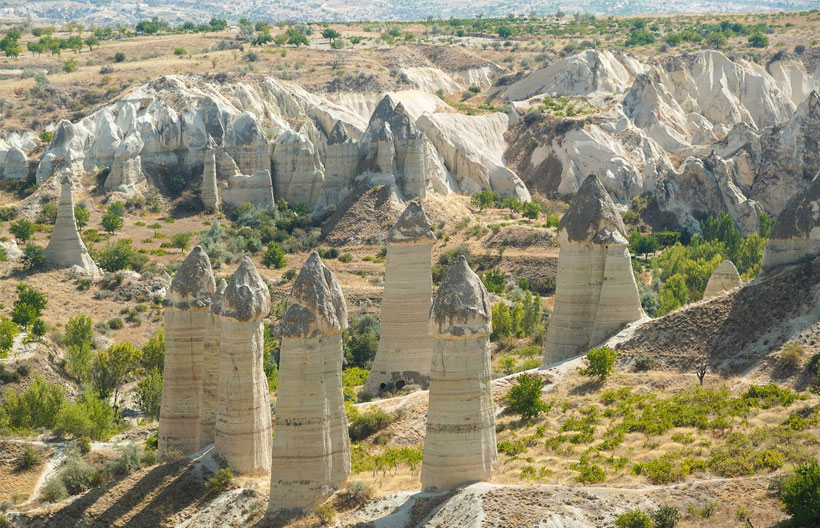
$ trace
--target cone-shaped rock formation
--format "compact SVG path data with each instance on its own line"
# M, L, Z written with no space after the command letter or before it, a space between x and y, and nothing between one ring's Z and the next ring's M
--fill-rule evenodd
M200 402L200 415L199 448L214 443L217 396L219 381L220 353L220 339L221 333L220 314L222 303L227 286L227 281L223 277L218 284L212 297L209 318L209 327L203 350L202 373L202 386Z
M219 310L220 340L220 359L214 444L217 453L221 455L236 474L262 474L270 471L271 440L271 416L268 386L263 367L263 319L270 313L271 297L267 286L249 258L245 257L229 282L221 299Z
M196 246L178 269L171 283L169 293L165 301L164 324L166 352L164 362L164 376L159 428L158 450L161 455L181 454L186 455L199 450L200 420L200 400L202 388L203 352L210 327L210 302L215 289L215 282L209 258L201 246Z
M591 174L584 182L558 227L560 248L554 309L547 334L544 361L546 365L585 353L589 348L611 336L624 326L644 316L631 266L625 227L610 197L597 177Z
M216 145L212 137L210 137L204 153L204 161L203 176L200 188L200 198L203 204L206 209L218 207L219 200L217 182L217 167L215 151Z
M813 259L820 255L820 207L820 172L818 172L807 189L796 194L790 199L778 217L764 250L761 263L761 272L766 273L781 266L789 265Z
M387 257L381 321L381 330L378 350L364 389L371 394L400 389L407 384L418 384L426 389L429 379L429 369L432 356L433 340L427 333L428 318L432 299L432 247L436 239L432 231L431 223L419 201L412 200L394 226L387 240Z
M703 295L703 299L711 298L738 287L742 286L742 280L734 264L728 260L724 260L712 274L708 282Z
M63 177L61 184L61 191L56 220L49 243L45 250L47 264L57 267L64 268L75 266L79 266L91 274L97 275L99 271L79 234L74 213L73 191L72 180L68 177Z
M350 470L350 454L341 378L342 366L342 334L347 327L347 309L341 289L334 275L314 252L309 257L295 281L282 324L280 373L273 444L269 514L272 518L283 511L310 510L346 481Z
M429 332L435 339L430 376L429 402L421 477L423 489L450 489L469 482L489 480L497 465L496 442L493 403L491 389L489 338L491 331L491 307L486 290L480 279L469 267L465 258L461 256L457 263L450 268L436 294L430 313Z

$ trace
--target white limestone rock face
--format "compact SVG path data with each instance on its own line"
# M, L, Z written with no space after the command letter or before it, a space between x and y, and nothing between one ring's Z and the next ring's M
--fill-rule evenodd
M236 474L258 475L268 473L271 467L271 417L268 385L263 366L264 331L262 321L270 313L271 299L267 285L257 271L249 257L245 257L229 282L222 298L219 312L220 322L220 360L214 444L216 451Z
M712 274L708 282L703 295L703 299L708 299L714 297L738 287L742 286L742 280L734 264L729 260L724 260Z
M430 311L429 332L435 339L430 373L429 400L421 477L422 489L427 490L448 490L470 482L489 480L497 467L494 409L491 391L489 336L491 332L491 305L485 288L478 276L471 270L463 256L447 272L437 292Z
M285 512L310 511L346 481L350 471L350 454L341 378L342 368L342 335L347 326L347 309L340 285L333 274L321 261L317 253L312 252L294 282L281 327L280 384L278 388L271 468L270 500L267 517L272 518Z
M246 203L250 203L257 207L262 209L273 206L274 202L273 188L269 171L261 171L251 175L238 174L227 177L227 187L222 190L222 200L224 204L236 206Z
M611 336L627 324L644 317L636 284L632 271L624 224L610 197L596 176L589 176L584 182L558 227L560 248L554 308L547 334L545 346L544 366L588 352L589 348Z
M7 260L15 262L19 260L23 256L23 252L19 248L15 239L10 239L5 241L0 241L0 247L5 253Z
M164 324L166 350L165 354L163 383L158 440L158 452L160 456L187 455L196 452L200 446L200 404L203 376L203 355L211 324L210 308L211 298L215 290L215 282L209 258L201 246L196 246L187 257L175 274L165 301Z
M215 442L215 432L217 398L219 386L220 351L221 329L221 319L220 314L227 285L226 281L223 277L217 285L211 299L210 311L208 319L208 329L203 349L202 372L202 386L200 399L199 449Z
M223 144L226 151L236 162L241 172L245 174L252 174L265 171L270 172L271 167L269 147L269 142L259 121L253 113L246 111L235 117L228 125Z
M275 195L289 203L298 204L303 203L313 208L318 201L324 177L322 164L313 144L308 137L298 132L289 130L284 132L276 139L273 152L273 160L275 187Z
M70 268L77 265L93 277L100 274L98 269L79 234L74 214L73 185L70 177L64 177L61 184L61 189L55 225L48 244L45 250L47 264L59 268Z
M11 147L6 153L5 160L0 163L0 176L6 180L16 180L28 178L28 161L25 153L20 147Z
M415 384L427 389L434 340L426 332L432 299L432 247L436 240L431 223L419 201L412 200L394 226L387 240L387 257L379 345L364 390L373 395L400 389L409 384Z
M216 145L212 138L209 138L209 143L205 150L203 164L203 175L200 187L200 198L203 204L206 209L218 208L219 204L219 195L217 181L217 168L215 152Z
M781 212L776 221L764 250L761 263L761 274L770 272L780 267L796 264L814 259L820 255L820 171L808 188L792 197Z
M67 120L62 120L57 125L52 142L46 150L42 157L36 173L36 183L41 184L49 177L56 172L74 177L81 175L83 170L83 162L85 158L85 151L87 134L79 123L77 127Z
M108 192L115 192L130 197L137 196L144 186L146 179L142 171L142 161L141 154L145 146L142 136L137 133L131 133L119 145L114 157L110 172L104 183L104 189Z
M342 201L351 189L353 180L358 162L358 144L348 133L344 123L338 120L327 140L324 177L318 203L314 215L320 217L325 216L326 212L334 207Z

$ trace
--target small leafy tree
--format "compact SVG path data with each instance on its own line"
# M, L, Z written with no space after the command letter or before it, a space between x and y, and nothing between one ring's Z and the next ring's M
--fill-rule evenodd
M45 249L35 244L27 244L24 249L21 260L25 268L29 270L35 270L41 268L45 263L46 258Z
M102 398L107 400L113 393L114 403L117 403L120 388L123 382L131 375L134 368L139 364L140 352L132 343L122 342L114 345L104 351L99 352L94 360L91 372L92 384Z
M153 336L144 343L141 350L141 365L148 371L155 369L162 372L164 368L165 342L164 339L164 330L161 328L155 332Z
M506 274L497 268L494 268L484 273L481 278L488 292L499 294L503 293L505 284Z
M97 264L106 271L113 272L119 271L128 268L131 261L136 253L131 245L131 241L127 239L122 239L107 245L98 251L95 257Z
M498 302L492 306L492 329L491 340L496 341L502 338L507 337L513 334L513 322L509 308L504 302Z
M605 345L599 348L591 348L586 357L588 364L586 368L582 369L582 374L590 377L594 377L603 383L614 371L614 367L618 354Z
M681 274L675 274L668 278L661 290L659 295L660 307L659 314L666 314L682 306L687 302L689 295L689 290L686 283L686 277Z
M262 263L267 267L273 267L277 269L280 269L287 266L288 264L284 249L276 242L269 243L266 251L262 259Z
M69 319L65 326L65 334L63 338L63 343L66 347L86 345L91 345L93 334L93 323L90 317L86 315L77 315Z
M137 384L136 395L136 405L145 416L153 420L159 419L162 390L163 376L161 371L157 369L152 369L143 380Z
M751 47L756 48L764 48L768 46L769 42L768 37L761 33L756 33L748 38L748 42Z
M9 230L12 235L19 241L24 243L31 239L35 231L35 227L33 223L24 219L20 219L12 224Z
M114 213L109 211L102 218L102 227L109 233L113 233L123 227L123 219L119 216Z
M786 477L781 483L779 497L783 504L785 509L792 517L792 522L797 526L817 526L820 522L820 464L814 459L807 463L798 465L792 474Z
M616 528L653 528L654 524L652 518L644 512L638 509L633 509L622 514L616 519L615 524Z
M46 296L34 288L26 284L20 283L17 287L18 298L15 301L12 313L12 320L20 326L27 327L35 322L41 315L48 303Z
M171 245L176 248L180 249L181 252L184 252L188 246L193 233L187 232L179 233L173 235L171 239Z
M0 317L0 357L6 356L13 346L15 337L19 332L18 326L11 320L5 317Z
M79 205L74 208L74 213L78 228L82 229L86 227L90 219L90 213L83 205Z
M521 374L517 379L517 384L511 388L504 399L505 404L513 411L519 415L522 420L528 420L536 418L543 412L547 412L550 406L541 400L541 391L544 384L543 380L539 377L526 374Z
M325 38L329 39L332 43L335 39L340 37L341 35L339 32L332 28L327 28L322 32L322 36Z

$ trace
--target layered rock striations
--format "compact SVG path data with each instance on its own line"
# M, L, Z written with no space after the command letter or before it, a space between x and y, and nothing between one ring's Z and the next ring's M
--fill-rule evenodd
M761 263L761 273L767 273L779 267L795 264L813 259L820 255L820 172L818 172L807 189L794 195L788 202L778 217L765 246Z
M209 142L205 149L203 164L203 174L200 186L200 198L205 208L210 209L219 207L219 195L217 179L216 145L214 139L209 137Z
M325 163L325 173L318 204L319 216L322 216L327 209L340 203L351 189L358 161L358 143L351 138L343 122L337 121L327 140Z
M313 144L306 135L288 129L277 138L273 153L273 163L276 186L275 192L278 197L290 203L297 204L306 204L312 209L318 202L324 176L324 169Z
M61 189L55 225L45 252L47 265L66 269L77 265L91 275L98 275L99 271L79 234L74 213L73 190L72 180L68 177L64 177L61 183Z
M421 477L422 488L426 490L447 490L473 481L488 481L497 467L497 459L494 414L491 385L489 338L491 331L491 305L485 288L478 276L470 269L465 258L461 256L447 273L437 292L430 311L429 333L435 339L430 373L429 400Z
M730 260L724 260L713 273L710 277L703 295L703 299L708 299L714 297L738 287L742 286L743 283L736 267Z
M633 275L624 224L610 197L597 177L592 175L585 180L558 227L560 248L554 309L548 330L545 348L544 364L548 365L584 353L591 347L615 333L624 326L644 316L635 280Z
M178 269L172 281L166 298L164 315L165 347L164 371L158 440L159 456L186 455L196 452L200 447L200 401L202 390L205 343L209 336L211 324L210 308L211 298L215 290L215 282L209 258L201 246L196 246Z
M432 297L432 247L436 240L431 224L419 200L412 200L394 226L387 240L387 257L379 345L364 390L373 395L402 388L408 384L416 384L426 388L429 380L429 371L434 341L426 332Z
M219 306L220 344L220 356L214 442L215 450L236 474L263 474L269 472L271 465L271 417L268 384L263 367L263 320L270 313L271 299L267 285L254 266L249 257L245 257L227 285Z
M345 482L350 471L350 454L341 378L342 366L342 335L347 326L347 310L341 287L333 274L314 251L309 257L295 280L281 327L280 383L278 390L272 455L269 518L284 512L298 510L311 510Z
M217 285L211 300L208 329L203 349L202 370L202 382L200 396L199 448L201 448L213 443L215 438L216 408L219 385L220 353L221 332L220 315L227 284L223 277Z

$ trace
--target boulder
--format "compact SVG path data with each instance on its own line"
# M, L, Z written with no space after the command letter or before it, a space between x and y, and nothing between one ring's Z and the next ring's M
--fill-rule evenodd
M703 295L703 299L708 299L714 297L738 287L742 286L743 282L734 264L729 260L724 260L712 274L708 282Z
M163 324L165 333L165 352L162 395L158 440L158 452L160 456L188 455L200 449L200 401L202 396L203 364L205 344L209 336L211 324L210 308L211 298L215 290L215 282L209 258L201 246L196 246L186 258L175 274L164 302L165 307Z
M28 178L29 169L27 157L24 151L18 147L11 147L6 154L5 160L0 166L0 176L6 180L18 180Z
M379 345L364 390L372 395L398 390L412 383L427 389L434 340L426 332L432 297L432 247L436 240L430 220L419 201L414 199L408 205L392 229L387 240L387 257Z
M317 253L312 252L294 282L281 327L280 383L277 394L276 418L273 441L270 495L268 517L273 518L285 512L310 511L346 481L350 471L350 453L341 377L342 369L342 335L347 327L347 310L341 287L333 274L322 262Z
M423 490L449 490L470 482L487 481L497 468L497 457L494 412L491 385L489 338L491 331L491 305L484 285L462 256L448 271L437 292L431 308L428 331L434 339L433 357L430 371L429 398L421 475L421 482Z
M587 352L589 348L603 341L628 324L644 317L636 284L632 271L625 226L610 197L596 176L589 176L582 185L558 227L558 236L560 247L554 308L547 334L545 346L544 365L549 365Z
M228 283L219 308L220 342L220 361L217 397L214 446L217 454L221 456L234 473L253 475L267 474L271 467L271 417L268 385L263 366L264 329L262 321L268 316L271 306L271 299L267 285L254 266L249 257L245 257Z
M46 261L48 265L60 268L70 268L74 266L78 266L93 276L99 275L99 271L79 234L74 214L73 187L72 180L68 177L64 177L61 183L61 189L55 225L48 244L45 250Z

